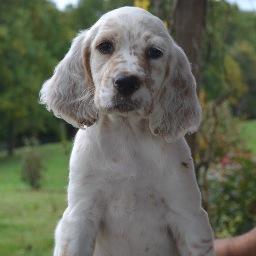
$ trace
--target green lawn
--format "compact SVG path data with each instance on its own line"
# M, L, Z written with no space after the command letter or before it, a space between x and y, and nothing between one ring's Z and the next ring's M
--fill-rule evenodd
M249 149L254 153L256 153L256 120L251 120L253 121L246 121L242 123L241 128L241 135L246 144L248 148Z
M38 148L44 160L45 166L43 185L42 189L38 191L32 191L27 185L22 182L20 177L22 157L24 150L18 150L13 157L9 158L0 155L0 255L9 256L48 256L52 254L54 228L55 228L57 221L65 208L67 179L68 175L68 164L69 154L65 154L64 150L60 144L47 144Z

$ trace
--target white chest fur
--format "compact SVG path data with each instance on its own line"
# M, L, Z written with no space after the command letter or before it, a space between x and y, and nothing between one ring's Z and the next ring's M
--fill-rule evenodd
M81 218L85 222L77 221L81 224L76 228L87 230L82 237L86 241L89 232L95 235L96 245L93 256L159 255L177 255L177 249L182 243L185 250L189 251L185 245L190 242L180 236L187 230L187 221L194 219L197 226L197 220L201 222L207 222L206 230L204 224L201 231L202 235L207 235L207 239L211 239L207 217L201 208L201 200L195 178L190 152L184 138L170 144L146 133L141 134L140 129L135 129L125 123L119 123L116 127L114 122L110 127L103 131L100 125L84 131L80 130L76 137L70 163L70 179L68 191L68 208L63 217ZM197 246L193 250L198 250ZM193 237L189 239L193 241Z

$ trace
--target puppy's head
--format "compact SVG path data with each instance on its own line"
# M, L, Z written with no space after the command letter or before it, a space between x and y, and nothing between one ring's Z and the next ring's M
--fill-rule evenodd
M170 140L182 136L187 132L195 130L199 126L200 116L200 108L196 94L196 85L187 59L184 53L173 41L160 19L139 8L131 7L124 7L107 13L93 26L89 30L81 32L73 42L70 50L56 68L53 76L43 86L41 93L41 102L47 105L48 109L53 111L55 115L78 127L92 125L97 119L101 112L122 115L129 115L129 113L135 113L149 120L149 126L153 134L161 135Z

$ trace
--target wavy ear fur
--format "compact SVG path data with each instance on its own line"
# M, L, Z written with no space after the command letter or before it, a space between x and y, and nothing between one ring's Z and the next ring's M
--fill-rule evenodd
M171 55L170 62L166 70L166 77L159 92L157 100L153 111L150 117L149 122L150 128L153 134L163 136L168 143L182 137L187 133L196 131L199 126L201 118L201 109L196 91L196 84L195 79L191 71L191 67L185 54L181 48L175 44L174 47L174 54Z
M56 67L53 76L43 84L43 86L40 92L40 103L46 105L48 110L53 111L54 115L65 120L66 121L76 127L90 126L97 120L97 112L94 103L94 87L91 74L90 63L90 40L88 31L82 31L73 41L69 51Z

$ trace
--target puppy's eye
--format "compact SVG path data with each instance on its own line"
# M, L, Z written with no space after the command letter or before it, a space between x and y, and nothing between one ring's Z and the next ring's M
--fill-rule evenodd
M112 42L109 41L105 41L103 42L98 45L97 45L96 49L97 48L101 54L112 54L114 50L114 47Z
M154 47L149 47L146 51L146 56L149 58L153 59L157 59L163 56L163 52L159 49Z

